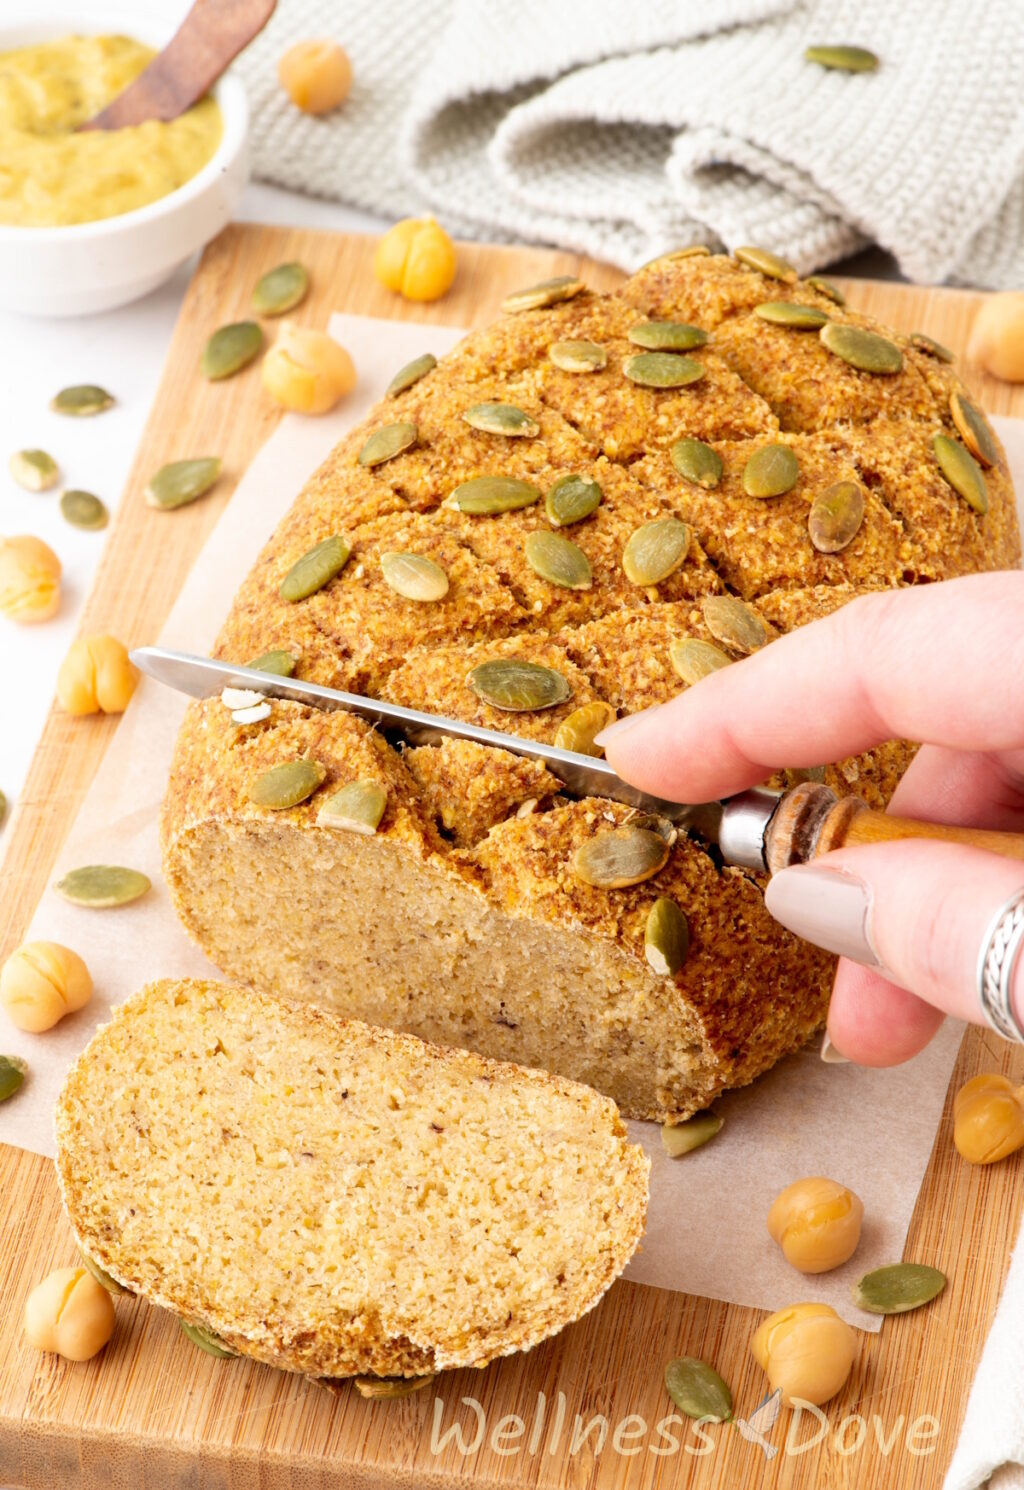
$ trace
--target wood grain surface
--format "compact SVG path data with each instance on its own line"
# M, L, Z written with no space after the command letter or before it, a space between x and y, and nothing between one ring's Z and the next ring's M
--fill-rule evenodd
M951 1281L936 1305L889 1321L863 1344L848 1388L826 1411L827 1426L783 1417L769 1437L781 1450L771 1461L730 1424L700 1431L678 1420L659 1435L656 1425L673 1410L661 1384L663 1364L678 1353L705 1357L730 1380L740 1413L755 1408L765 1384L747 1349L757 1311L620 1282L591 1315L528 1355L439 1378L433 1387L402 1401L365 1401L348 1389L339 1395L248 1361L216 1361L189 1346L170 1317L132 1299L118 1299L115 1337L98 1359L79 1366L29 1349L21 1337L21 1310L30 1287L51 1269L76 1261L48 1161L0 1147L0 1484L44 1490L326 1490L344 1486L601 1487L785 1487L789 1490L938 1486L956 1440L972 1376L998 1299L1024 1194L1020 1157L988 1169L967 1166L954 1153L948 1100L908 1239L907 1256L943 1268ZM256 277L280 261L299 258L311 268L314 289L295 318L319 326L333 309L471 326L494 318L502 294L533 280L576 270L598 288L615 284L617 272L553 251L464 245L452 293L435 306L406 305L376 285L370 272L373 239L234 225L209 247L186 298L154 407L81 624L83 633L110 630L132 645L154 642L189 568L248 462L278 418L259 390L257 366L218 386L197 376L201 344L216 325L244 317ZM0 958L19 943L79 803L116 728L116 719L73 719L51 712L27 784L9 825L0 894ZM903 330L923 329L961 352L980 297L966 292L850 281L848 299ZM149 510L141 498L146 479L162 462L199 451L221 453L227 474L209 497L169 517ZM982 1068L1024 1077L1024 1054L979 1030L968 1035L950 1090ZM989 410L1024 415L1024 392L973 375L967 376ZM443 1432L460 1422L464 1446L431 1441L436 1412ZM484 1441L476 1448L479 1409L485 1415Z

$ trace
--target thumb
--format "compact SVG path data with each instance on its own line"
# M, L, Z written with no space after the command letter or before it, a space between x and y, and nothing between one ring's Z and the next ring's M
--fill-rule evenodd
M965 1020L984 1023L977 981L978 957L994 917L1015 892L1024 890L1024 864L989 853L931 841L908 841L838 850L808 865L783 870L769 882L765 899L769 912L794 933L874 971L869 977L841 966L829 1018L830 1034L838 1051L852 1059L879 1066L903 1059L929 1038L937 1024L918 1003ZM1017 959L1010 1002L1019 1020L1024 1024L1024 955ZM910 1024L922 1032L919 1041L910 1038Z

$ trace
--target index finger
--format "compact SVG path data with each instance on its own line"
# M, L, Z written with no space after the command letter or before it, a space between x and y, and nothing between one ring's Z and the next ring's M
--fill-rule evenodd
M999 751L1024 746L1024 573L1002 572L861 597L828 617L786 635L750 657L712 674L668 703L610 728L601 738L608 760L619 775L645 791L678 801L714 800L760 782L780 767L814 766L854 755L893 737L969 750Z

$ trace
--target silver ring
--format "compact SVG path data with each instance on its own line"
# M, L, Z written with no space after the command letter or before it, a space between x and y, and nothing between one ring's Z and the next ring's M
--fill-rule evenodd
M1024 1043L1024 1025L1014 1010L1012 999L1012 985L1015 967L1024 942L1024 888L1016 891L994 916L983 940L979 956L977 978L981 1009L989 1025L1005 1039Z

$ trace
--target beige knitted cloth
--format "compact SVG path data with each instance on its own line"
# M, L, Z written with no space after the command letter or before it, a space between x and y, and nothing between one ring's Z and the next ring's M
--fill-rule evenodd
M691 241L756 242L782 253L806 273L872 240L891 251L908 277L1003 287L1024 284L1024 0L610 0L281 0L275 18L238 64L253 94L255 167L262 178L394 216L428 208L463 236L548 242L590 253L630 269L664 249ZM290 106L275 82L275 59L290 41L315 34L334 35L349 49L356 76L345 108L325 119L306 119ZM843 75L803 61L803 49L814 42L849 42L871 47L883 62L874 74Z

